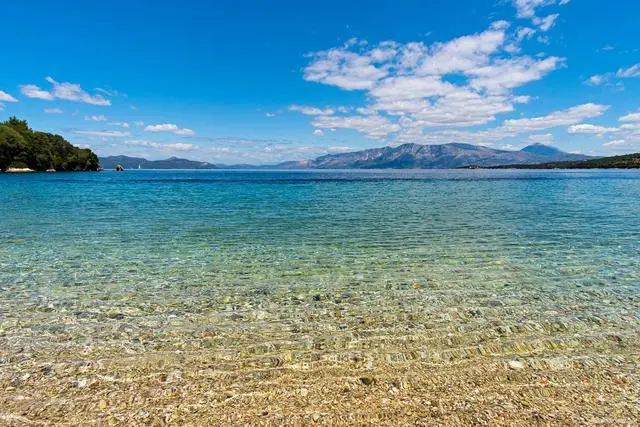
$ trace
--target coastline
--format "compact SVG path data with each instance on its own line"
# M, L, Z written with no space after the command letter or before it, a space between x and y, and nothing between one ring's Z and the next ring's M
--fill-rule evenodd
M4 172L7 173L29 173L36 172L35 170L28 168L6 168L8 169Z

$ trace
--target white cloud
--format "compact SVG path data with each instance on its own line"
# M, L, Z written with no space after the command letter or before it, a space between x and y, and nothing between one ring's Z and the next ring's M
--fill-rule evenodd
M601 75L594 75L588 78L585 82L585 84L592 86L596 86L601 85L608 82L610 78L611 74L603 74Z
M371 47L365 43L352 41L340 47L310 55L311 63L305 68L304 79L334 86L346 90L362 90L367 94L368 105L357 110L360 115L355 116L331 117L337 112L332 108L325 108L291 106L291 110L314 116L313 125L320 128L345 128L354 129L375 140L397 132L404 139L421 135L423 129L431 127L460 127L486 124L496 120L498 115L515 111L515 104L528 102L532 97L522 94L514 95L514 90L528 83L539 80L565 63L562 57L536 57L515 55L520 41L533 35L535 30L521 27L509 33L509 22L499 21L494 23L485 31L430 45L419 42L402 43L387 41Z
M618 79L640 77L640 63L632 66L628 68L621 68L616 72L609 72L597 75L593 75L585 81L585 84L592 86L596 86L604 84L611 85L614 80ZM623 89L621 81L616 85Z
M603 144L604 147L608 147L625 145L626 144L626 140L622 139L617 139L619 140L613 140L609 142Z
M57 99L80 102L98 106L110 106L112 102L101 95L92 95L83 90L79 84L70 83L66 82L60 83L48 76L45 80L53 86L50 91L45 90L36 85L30 84L20 86L22 94L30 98L49 100Z
M112 122L108 125L123 127L124 128L129 128L130 126L128 122Z
M498 60L492 65L477 68L470 74L477 77L472 79L471 86L478 89L483 88L491 92L506 92L511 89L521 86L526 83L539 80L548 73L556 69L563 64L563 59L558 57L550 57L540 60L533 59L529 57L523 57L514 59L502 59Z
M568 128L568 132L572 134L589 134L602 135L607 133L616 132L620 130L617 128L610 128L589 124L579 124L577 125L573 125Z
M365 134L372 139L381 139L392 133L400 130L402 128L397 124L391 123L388 118L378 115L370 115L368 116L322 116L316 117L312 123L314 127L326 129L354 129Z
M523 131L536 131L561 126L567 126L580 123L583 119L601 116L610 107L605 105L591 103L587 103L569 108L569 109L552 112L548 115L539 117L518 119L505 120L504 125L506 127Z
M539 143L547 145L553 144L554 140L553 134L549 133L545 133L547 134L537 134L531 135L526 139L530 143Z
M94 121L99 122L106 121L107 119L107 117L103 115L94 115L90 116L85 116L84 119L86 121Z
M268 112L264 114L266 115L265 116L269 118L275 117L277 115L274 113Z
M29 98L41 99L46 100L53 100L54 98L53 94L47 91L42 89L35 85L29 84L27 85L21 85L20 88L22 94Z
M299 112L305 115L318 116L322 116L331 115L335 114L336 110L328 107L324 109L322 109L315 107L303 106L295 105L291 105L287 110L294 112Z
M314 61L304 69L304 75L306 80L332 85L348 90L357 90L370 89L376 81L388 74L386 70L380 68L375 65L375 59L367 55L362 55L348 51L346 47L344 48L338 48L313 54Z
M313 131L313 135L318 137L322 137L324 136L324 132L320 129L317 129Z
M327 148L327 151L331 153L339 153L350 152L354 150L351 147L347 146L331 146Z
M174 124L158 124L154 125L147 125L144 129L145 131L150 132L156 133L163 132L170 132L177 135L186 136L194 135L196 133L192 130L187 128L180 128Z
M532 21L536 25L537 25L540 30L544 32L548 31L554 26L556 21L559 16L559 14L555 13L557 14L552 14L547 16L543 18L534 17Z
M72 132L76 134L83 135L101 137L108 137L106 138L115 137L124 137L131 136L130 132L119 131L107 130L102 131L80 130L75 130Z
M567 4L571 0L513 0L513 3L517 10L517 16L520 18L534 18L537 8L556 4L563 5Z
M631 113L626 115L619 118L619 121L624 122L640 122L640 112L636 113Z
M622 78L627 78L640 77L640 63L639 63L625 69L621 68L617 71L616 76Z
M429 144L440 144L454 141L472 143L481 145L494 146L497 142L507 138L512 138L524 133L537 132L558 127L577 124L588 118L597 117L603 114L609 107L604 105L594 104L582 104L563 110L556 111L544 116L528 118L505 120L501 126L478 131L450 130L442 130L424 134L420 126L412 127L404 126L395 141L400 142L415 142Z
M526 27L521 27L516 30L515 37L510 43L505 46L505 51L513 54L521 52L520 43L524 40L528 40L532 38L536 34L536 30L532 28Z
M137 126L141 127L145 126L145 122L143 121L136 121L133 123Z
M3 102L18 102L18 100L11 95L1 90L0 91L0 101Z
M63 112L64 111L59 108L46 108L48 109L44 109L44 112L48 114L62 114Z
M153 148L158 149L174 151L189 151L198 149L198 147L192 144L182 143L161 143L153 141L145 140L128 140L123 142L123 144L128 145L140 146Z

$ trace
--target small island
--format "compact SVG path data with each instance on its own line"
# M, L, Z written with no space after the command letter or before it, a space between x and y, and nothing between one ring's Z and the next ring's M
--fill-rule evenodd
M67 171L98 171L100 167L97 155L89 149L76 147L67 141L61 136L32 130L25 121L12 117L8 120L0 123L0 171L4 172Z

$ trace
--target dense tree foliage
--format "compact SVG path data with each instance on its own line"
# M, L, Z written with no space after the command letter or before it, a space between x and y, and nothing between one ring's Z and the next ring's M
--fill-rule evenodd
M640 168L640 153L630 154L578 161L551 162L547 163L528 165L508 165L493 167L494 168L506 168L529 169L615 169L633 169Z
M48 169L54 169L58 171L96 171L99 167L98 157L89 149L82 149L74 146L61 136L32 130L25 121L13 117L8 120L0 123L0 171L12 167L26 167L43 172Z

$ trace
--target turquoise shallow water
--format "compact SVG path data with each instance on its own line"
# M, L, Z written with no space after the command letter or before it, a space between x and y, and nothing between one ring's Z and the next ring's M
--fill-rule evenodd
M216 369L230 373L243 369L250 374L265 368L310 369L341 365L372 370L415 363L442 364L475 359L498 366L518 358L527 368L559 368L584 362L600 366L629 363L628 353L636 354L640 320L640 172L633 171L141 171L65 174L0 175L0 353L4 361L1 379L8 380L17 372L30 372L34 379L35 366L84 355L86 360L105 359L117 353L139 360L176 351L217 361Z

